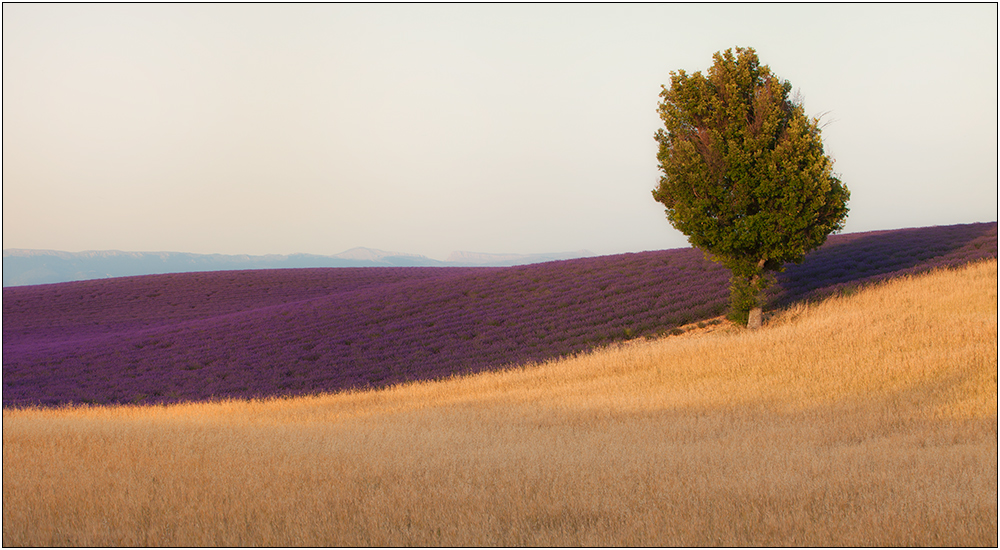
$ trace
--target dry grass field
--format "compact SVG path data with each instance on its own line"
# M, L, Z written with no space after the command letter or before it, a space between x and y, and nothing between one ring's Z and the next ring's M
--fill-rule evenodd
M890 282L847 296L779 312L757 333L734 329L635 342L572 359L487 374L365 392L292 399L148 407L94 407L3 411L3 545L128 545L350 545L549 546L662 545L997 546L997 261Z

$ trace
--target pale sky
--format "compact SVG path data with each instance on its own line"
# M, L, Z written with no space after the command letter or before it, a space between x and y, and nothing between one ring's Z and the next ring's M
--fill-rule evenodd
M359 246L445 258L451 250L523 254L586 249L600 255L688 246L650 195L659 178L653 134L661 125L656 113L661 88L673 70L707 71L715 52L736 46L755 48L762 62L801 93L807 114L823 117L825 151L836 159L835 171L852 192L847 232L997 220L997 4L763 4L332 5L328 4L3 4L3 248L162 251L235 254L334 254Z

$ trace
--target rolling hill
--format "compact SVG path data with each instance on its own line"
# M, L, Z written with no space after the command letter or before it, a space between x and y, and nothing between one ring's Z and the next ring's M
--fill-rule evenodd
M885 282L814 304L799 303L776 313L761 331L722 327L713 333L639 341L540 364L380 389L297 397L149 406L88 406L3 409L3 546L342 547L815 547L997 547L997 264L996 259Z
M677 249L504 267L402 267L257 270L156 275L3 288L3 407L71 403L159 403L239 397L292 396L447 377L574 354L630 338L661 336L681 325L718 316L726 308L728 272L693 249ZM779 275L772 301L779 306L896 276L998 256L996 222L830 236L828 243Z

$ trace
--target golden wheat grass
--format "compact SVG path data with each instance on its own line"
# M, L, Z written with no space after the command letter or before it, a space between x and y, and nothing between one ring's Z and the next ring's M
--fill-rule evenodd
M292 399L150 407L89 407L3 411L3 545L356 545L549 546L664 545L997 546L997 262L993 261L891 282L851 295L781 312L760 331L722 330L709 335L636 342L567 360L442 381L410 384L384 390Z

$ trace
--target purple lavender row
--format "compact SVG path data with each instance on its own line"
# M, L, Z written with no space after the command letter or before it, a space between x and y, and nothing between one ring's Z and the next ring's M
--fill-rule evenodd
M936 269L957 267L975 261L998 257L997 222L879 231L831 236L826 244L808 255L806 261L799 265L791 265L778 275L778 285L773 296L774 304L781 305L807 299L820 299L848 288L853 288L904 275L912 275Z

